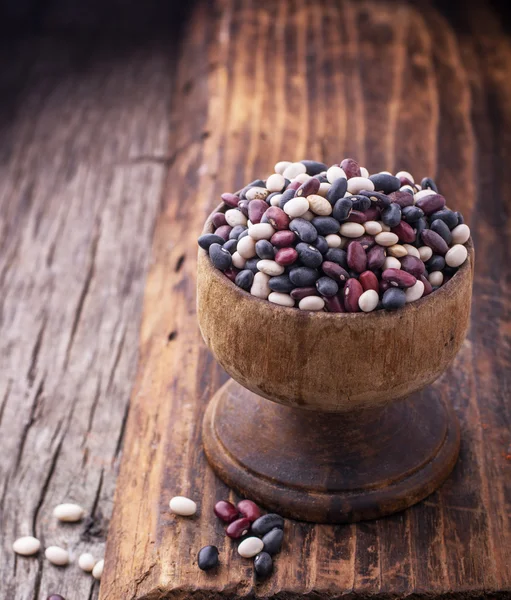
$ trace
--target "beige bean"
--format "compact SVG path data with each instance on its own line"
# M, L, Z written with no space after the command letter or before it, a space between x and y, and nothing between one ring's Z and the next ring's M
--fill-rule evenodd
M275 173L280 174L282 175L287 167L291 166L293 164L289 161L280 161L275 164L274 169Z
M254 257L256 255L255 246L255 241L250 235L246 235L238 241L237 246L237 252L242 258L247 259ZM253 225L250 227L254 227Z
M325 303L321 297L317 296L308 296L299 301L299 308L302 310L315 311L319 311L324 309Z
M19 555L26 556L30 556L35 554L39 551L41 547L41 543L37 538L30 536L27 536L16 539L12 546L14 552Z
M69 562L69 555L68 551L64 549L57 546L51 546L45 549L45 555L48 561L57 566L66 566Z
M380 223L376 221L366 221L363 225L366 233L374 236L383 231L382 227Z
M375 236L375 240L378 245L385 247L389 247L397 244L399 239L397 235L391 232L387 232L383 231Z
M271 291L268 283L270 278L267 274L260 272L255 274L253 282L250 291L251 294L259 298L267 299Z
M394 245L387 248L387 254L391 256L392 257L401 258L407 255L408 253L406 249L403 245L399 244Z
M328 192L331 187L331 184L327 182L322 182L317 193L319 195L325 198Z
M340 234L345 237L350 238L356 238L364 235L365 231L364 226L358 223L352 222L345 222L340 227ZM397 236L395 236L396 240L397 242Z
M347 183L348 184L347 191L353 194L357 194L363 190L370 191L374 191L374 186L373 182L369 179L365 177L354 177L349 179Z
M406 244L407 243L403 244L403 246L406 250L408 255L414 256L415 257L420 258L420 255L418 249L410 244Z
M426 188L426 189L418 191L418 192L414 194L414 203L415 203L422 198L423 198L429 195L433 195L437 193L432 190L433 189Z
M307 197L309 204L310 210L317 215L324 216L329 216L332 212L332 205L326 199L319 195L314 194Z
M311 177L309 174L305 173L302 173L298 175L292 180L300 183L302 184L312 178Z
M451 232L452 236L452 244L465 244L469 240L470 236L470 228L465 224L460 224L455 227Z
M245 195L248 200L261 199L265 200L269 193L269 190L265 188L259 187L251 187L246 191Z
M248 235L253 239L257 241L263 239L269 240L275 232L272 226L268 223L260 223L249 226L248 231ZM248 236L245 236L243 239Z
M415 284L405 290L406 304L417 300L421 298L424 292L424 284L421 280L417 280Z
M331 248L340 248L342 243L342 240L340 236L336 234L330 234L325 237L325 238L330 249Z
M283 274L285 269L284 266L280 265L276 262L268 259L264 259L257 262L257 268L260 272L265 273L271 277L276 276Z
M382 228L382 231L385 232L390 232L391 230L390 226L387 225L381 221L378 221L378 222Z
M268 300L273 303L283 306L290 307L294 307L295 303L294 299L289 295L284 293L276 292L271 292L268 297Z
M232 256L232 262L233 266L239 269L243 269L245 267L246 261L239 253L240 252L235 252ZM244 237L251 239L248 235ZM241 238L244 239L246 238Z
M428 275L428 279L432 286L434 287L438 287L442 285L444 276L442 272L440 271L433 271Z
M300 174L306 174L306 166L299 162L295 162L297 163L292 163L286 167L282 174L287 179L292 180L296 178Z
M465 246L461 244L456 244L449 249L445 256L445 261L448 266L453 267L459 267L464 263L468 256L468 252Z
M397 269L401 269L401 265L400 261L396 258L392 256L387 256L384 261L383 270L390 269L390 268Z
M334 183L337 179L344 178L346 179L346 174L342 168L334 165L330 167L327 171L326 175L327 179L330 184Z
M309 210L299 217L308 221L312 221L313 217L314 219L316 215L312 212Z
M424 262L428 261L432 256L433 254L433 250L428 246L420 246L418 250L420 259Z
M369 171L364 167L360 167L361 176L367 178L369 177Z
M277 194L271 198L270 201L270 205L273 206L279 206L281 197L282 197L282 194Z
M233 227L240 225L245 226L247 225L247 218L240 210L236 209L230 209L225 212L225 218L228 224Z
M286 214L292 218L296 218L300 217L309 210L309 203L308 199L302 196L294 197L285 204L283 209Z

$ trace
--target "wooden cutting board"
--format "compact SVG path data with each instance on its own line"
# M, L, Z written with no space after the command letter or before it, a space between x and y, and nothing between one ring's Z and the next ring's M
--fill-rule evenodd
M504 278L509 275L510 229L505 209L511 184L509 161L511 126L511 46L496 16L478 4L444 15L428 5L376 2L303 1L261 2L219 0L195 5L184 37L171 113L172 154L162 212L155 234L152 265L146 289L137 384L133 396L101 591L101 599L234 598L246 595L283 598L396 597L503 598L511 596L511 470L509 382L510 313ZM226 378L204 347L195 321L196 237L222 191L235 190L254 177L268 173L277 160L319 157L330 163L351 155L372 171L404 169L435 177L450 205L462 211L473 230L477 259L471 332L452 368L434 386L453 403L462 424L462 452L454 473L437 493L405 512L381 520L340 527L287 522L284 551L277 557L275 575L263 584L254 584L251 562L240 558L211 511L216 500L234 497L207 466L201 444L201 422L207 402ZM196 566L197 550L207 543L219 546L222 565L217 574L202 573ZM168 511L168 500L177 493L193 497L200 506L194 519L177 518Z

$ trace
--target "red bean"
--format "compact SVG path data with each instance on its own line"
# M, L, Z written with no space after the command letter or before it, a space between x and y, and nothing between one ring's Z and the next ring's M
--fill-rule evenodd
M357 279L349 278L345 286L343 294L344 296L344 302L345 308L347 312L359 312L360 310L358 303L358 301L363 292L362 286Z
M229 239L229 235L233 228L231 226L227 225L222 225L215 230L215 235L218 235L226 241Z
M416 233L412 226L404 221L400 221L398 225L392 228L391 227L391 232L396 234L402 243L411 243L415 242Z
M310 195L317 194L320 186L320 180L314 177L312 177L300 185L296 192L296 196L302 196L306 197Z
M225 214L220 212L218 212L213 215L212 220L213 225L215 229L221 226L226 225L227 225L227 220L226 222Z
M375 241L374 236L368 235L363 235L350 241L348 245L352 243L352 241L355 241L361 244L365 251L367 251L374 246L376 242Z
M407 272L418 278L425 272L425 266L422 260L416 257L410 255L406 255L400 259L402 269Z
M415 205L423 210L424 214L428 216L435 212L444 208L446 203L445 199L442 195L438 194L430 194L423 197L418 200Z
M288 247L296 244L297 238L293 232L289 230L282 230L280 231L276 231L270 239L271 244L279 248Z
M366 222L367 221L367 217L365 213L360 211L354 210L352 210L347 220L349 222L354 222L362 224Z
M401 186L408 185L413 185L413 182L408 179L408 178L404 176L400 176L399 178L401 185Z
M231 281L235 282L236 277L240 271L236 268L234 267L232 267L224 271L224 275L226 275Z
M324 297L323 299L325 302L325 306L328 312L339 313L344 313L346 312L343 305L342 296L337 295L330 297Z
M329 261L324 261L321 266L322 269L325 275L329 276L337 282L343 284L349 279L349 275L345 269L339 265L333 262Z
M395 269L391 268L383 271L382 275L382 279L388 282L392 285L403 288L407 288L411 287L416 284L417 279L412 275L400 269Z
M308 287L300 287L293 289L290 293L291 297L296 300L300 300L306 297L314 295L319 295L316 286L310 286Z
M359 165L355 160L350 158L347 158L342 161L340 165L346 174L347 179L354 177L360 177L361 173Z
M250 529L251 525L251 521L244 517L231 522L228 526L225 531L227 536L233 539L237 539L241 537L247 533Z
M226 204L231 207L238 207L239 197L234 194L230 193L222 193L221 197L225 204Z
M435 232L429 229L424 229L421 234L421 237L424 244L432 248L434 254L437 254L443 256L446 254L449 249L448 245L442 237Z
M242 500L236 505L240 513L251 522L253 522L261 516L261 510L253 501L249 500Z
M293 248L281 248L276 252L274 259L277 263L283 266L287 266L292 264L297 260L298 256L297 251Z
M391 201L396 203L402 208L407 206L411 206L414 204L414 200L413 195L407 192L399 191L395 191L388 195Z
M420 279L424 285L424 288L423 297L428 295L433 292L433 288L426 276L422 275L421 274Z
M376 245L368 250L367 255L367 267L372 270L380 269L383 265L385 261L385 251L383 247L378 245Z
M286 189L288 190L292 189L293 190L298 190L298 189L301 185L301 183L297 181L293 181L288 185Z
M263 222L267 222L271 224L273 228L278 231L289 230L290 218L282 209L278 207L272 206L265 212Z
M380 294L382 294L391 287L392 287L390 283L384 280L380 280L379 283L379 290Z
M347 260L349 268L358 273L361 273L365 271L367 266L367 257L364 249L360 242L352 241L349 245L347 251Z
M379 293L379 282L377 276L373 272L368 270L363 272L359 277L359 281L363 288L364 292L371 289Z
M233 504L227 501L222 500L216 503L214 507L214 512L217 517L223 521L227 523L231 523L237 519L239 515L239 512Z
M375 220L376 221L380 220L381 216L381 212L379 208L375 206L371 206L371 207L364 211L365 216L367 221L371 221Z
M253 224L260 223L262 217L267 210L269 210L268 204L263 200L259 199L255 199L250 201L248 205L248 217Z

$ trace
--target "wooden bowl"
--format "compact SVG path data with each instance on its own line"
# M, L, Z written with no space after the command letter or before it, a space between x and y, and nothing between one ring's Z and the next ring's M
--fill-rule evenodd
M459 449L458 425L452 410L432 392L416 393L441 375L451 363L465 337L469 321L474 260L473 246L470 242L468 259L449 282L433 293L396 311L377 311L369 314L310 312L279 306L251 296L214 268L205 251L198 250L198 321L204 340L216 359L233 379L216 394L206 414L203 431L206 454L216 471L238 491L290 516L306 520L336 522L357 520L387 514L416 502L435 489L453 468ZM264 450L257 455L253 446L264 437ZM207 221L203 233L212 231L211 220ZM385 491L386 499L378 498L377 490Z

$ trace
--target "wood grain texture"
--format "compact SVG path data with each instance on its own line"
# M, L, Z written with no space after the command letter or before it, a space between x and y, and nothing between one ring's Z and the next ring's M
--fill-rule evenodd
M170 51L95 40L42 38L20 40L1 53L2 106L0 116L0 440L0 598L40 600L57 591L69 599L96 599L100 585L77 567L79 553L90 550L98 559L103 555L136 360L140 307L154 224L159 209L162 184L166 168ZM15 557L10 546L18 535L36 535L44 546L55 544L68 548L74 564L64 570L51 566L41 554L34 558ZM90 516L78 525L59 525L52 516L53 507L66 500L80 503Z
M107 550L106 570L101 589L101 600L258 596L291 599L307 594L309 598L509 598L511 593L511 485L509 379L510 317L508 295L510 233L506 194L510 187L511 77L511 44L496 15L479 3L445 14L430 5L379 2L293 1L258 3L247 0L200 2L195 8L179 62L176 92L171 110L172 152L178 156L167 177L164 211L159 220L153 247L154 260L147 283L141 337L141 361L128 424L125 452ZM462 425L461 457L450 479L432 497L403 513L377 521L345 526L313 526L296 522L286 525L286 543L271 580L255 586L251 564L240 559L211 512L216 499L234 497L205 464L200 431L205 405L226 378L201 343L195 313L196 255L195 238L222 191L239 189L243 183L268 172L277 160L319 156L331 163L352 154L372 170L400 168L435 177L452 206L463 211L472 227L478 256L471 331L452 367L434 386L454 404ZM195 561L198 549L209 542L219 546L222 565L216 576L199 572ZM198 499L199 515L189 521L169 515L168 499L177 493Z

